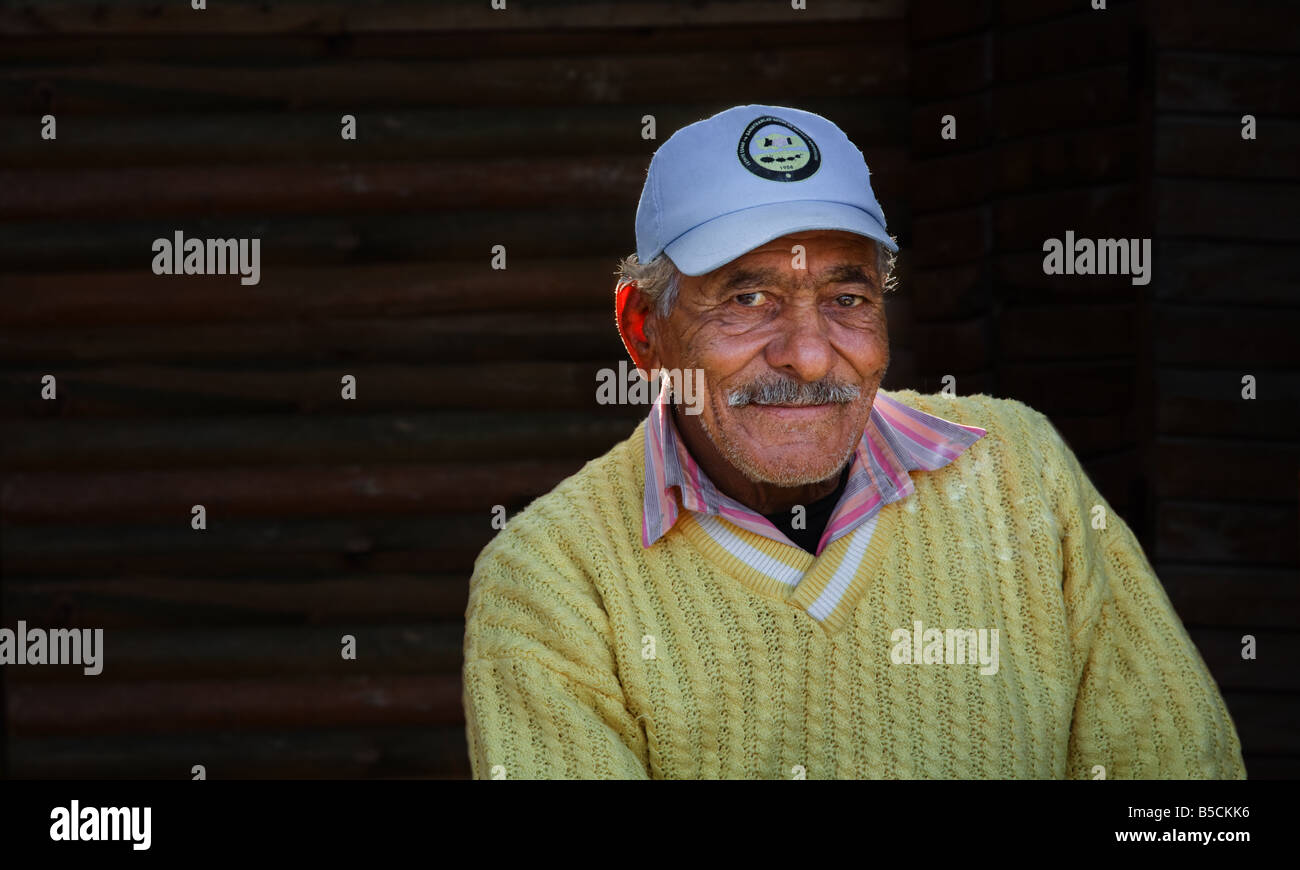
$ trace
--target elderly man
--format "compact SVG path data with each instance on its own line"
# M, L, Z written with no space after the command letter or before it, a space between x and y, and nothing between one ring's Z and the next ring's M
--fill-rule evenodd
M793 108L749 105L728 110L675 132L651 160L636 219L637 254L625 260L616 294L616 323L638 368L677 374L630 437L530 504L479 555L471 582L465 642L464 702L475 777L756 778L1243 778L1239 740L1220 694L1129 528L1100 495L1046 417L1015 400L880 390L890 358L884 298L896 245L888 233L861 152L828 119ZM691 408L680 401L688 377L702 378L704 400Z

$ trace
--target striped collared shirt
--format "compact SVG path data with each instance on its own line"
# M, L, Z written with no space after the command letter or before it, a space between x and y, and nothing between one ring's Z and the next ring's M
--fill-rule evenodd
M948 464L986 433L986 429L954 423L906 406L878 388L864 433L855 449L847 484L819 541L816 553L819 557L831 543L870 522L885 504L904 499L915 490L908 471L938 469ZM643 547L649 547L671 529L679 517L679 506L672 490L677 489L681 507L706 517L715 515L740 528L793 547L797 546L764 516L719 491L686 449L675 428L666 390L655 400L645 426L645 486L642 537Z

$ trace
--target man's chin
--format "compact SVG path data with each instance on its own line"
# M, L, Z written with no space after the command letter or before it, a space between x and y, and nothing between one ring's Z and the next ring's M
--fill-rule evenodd
M745 455L745 467L739 468L747 478L756 483L785 487L797 487L819 483L835 476L843 467L843 463L827 467L825 452L815 456L760 457Z
M841 417L851 406L841 405L816 406L811 409L751 405L722 412L725 427L715 434L705 417L698 419L704 432L725 458L750 482L767 486L794 487L806 486L822 482L837 475L851 456L860 434L847 441ZM795 411L793 420L784 415L784 411ZM833 462L837 453L844 457L843 461ZM768 445L757 453L756 445ZM801 412L805 412L808 419L800 420Z

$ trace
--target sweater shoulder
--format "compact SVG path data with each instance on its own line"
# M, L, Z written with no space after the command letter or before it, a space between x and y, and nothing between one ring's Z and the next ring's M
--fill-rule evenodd
M469 586L464 654L466 660L520 656L532 657L577 679L591 680L612 665L606 635L608 621L600 585L603 550L611 546L609 535L622 535L644 486L636 471L644 464L636 459L643 445L640 426L626 439L594 459L511 517L477 556ZM598 662L594 671L580 673L567 670L574 662Z
M475 562L475 574L488 561L505 557L528 557L543 550L557 557L579 563L582 546L592 541L593 533L609 524L605 517L621 518L632 512L639 518L644 484L643 435L645 424L642 420L629 436L601 455L588 461L576 472L560 481L549 491L534 499L508 520L504 526L481 551Z

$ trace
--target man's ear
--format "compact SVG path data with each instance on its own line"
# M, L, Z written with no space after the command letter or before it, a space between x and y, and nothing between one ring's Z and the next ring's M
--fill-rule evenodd
M617 286L615 295L616 323L624 345L636 366L645 371L651 371L654 356L645 332L645 322L650 313L649 301L639 290L634 281L625 281Z

